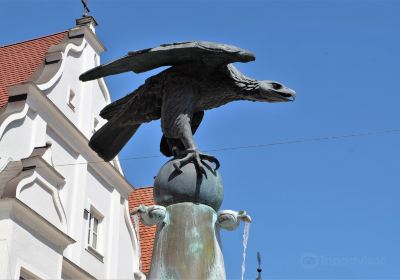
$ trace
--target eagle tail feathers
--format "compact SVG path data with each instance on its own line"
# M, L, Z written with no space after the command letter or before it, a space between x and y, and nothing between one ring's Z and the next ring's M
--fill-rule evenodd
M135 92L133 92L120 99L113 102L108 105L101 110L100 115L103 118L109 120L115 115L121 111L128 102L132 99Z
M100 157L106 161L110 161L120 152L123 147L134 134L140 126L140 123L136 124L124 124L116 121L112 119L104 125L94 134L90 140L89 145Z

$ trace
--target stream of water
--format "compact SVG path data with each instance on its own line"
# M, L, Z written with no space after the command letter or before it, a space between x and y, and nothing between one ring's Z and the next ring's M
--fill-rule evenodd
M248 239L249 235L250 227L250 223L245 222L244 226L243 237L243 255L242 268L242 272L241 279L244 280L245 268L246 255Z

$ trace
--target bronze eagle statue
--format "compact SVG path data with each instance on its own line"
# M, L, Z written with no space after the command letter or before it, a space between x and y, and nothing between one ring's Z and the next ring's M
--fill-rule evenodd
M84 73L79 77L82 82L129 71L140 73L164 66L171 66L165 70L147 79L144 84L126 96L108 105L100 112L100 116L108 120L92 137L89 143L90 147L102 158L107 161L113 159L137 130L141 124L160 119L163 135L160 145L160 151L167 157L174 156L174 166L179 172L181 167L191 162L195 165L196 169L204 173L201 163L205 160L213 162L219 167L219 162L215 157L201 153L198 149L193 137L203 118L205 110L212 109L233 101L241 100L271 102L280 102L293 101L295 97L294 91L277 82L264 80L260 81L249 78L241 73L231 64L237 62L247 62L255 60L255 56L250 52L231 45L200 41L165 44L155 48L131 52L126 56L106 64L98 66Z

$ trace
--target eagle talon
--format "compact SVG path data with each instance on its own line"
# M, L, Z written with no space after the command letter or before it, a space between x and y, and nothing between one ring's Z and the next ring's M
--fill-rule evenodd
M202 160L203 163L203 159L207 160L214 163L215 164L215 168L214 171L218 170L220 166L220 164L219 160L215 157L210 155L204 154L200 154L200 157Z
M215 157L205 154L203 154L196 150L186 150L187 154L182 158L180 159L176 159L173 165L175 169L176 170L181 173L183 173L182 172L181 168L191 162L192 163L194 164L197 172L204 175L206 178L207 176L206 169L202 166L207 164L203 161L206 160L215 163L216 167L215 170L217 170L220 166L219 162Z

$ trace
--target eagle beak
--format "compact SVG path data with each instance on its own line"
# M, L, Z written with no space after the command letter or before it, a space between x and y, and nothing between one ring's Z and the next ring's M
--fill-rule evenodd
M289 88L284 88L274 92L279 95L284 101L295 101L296 97L296 92L293 90Z

